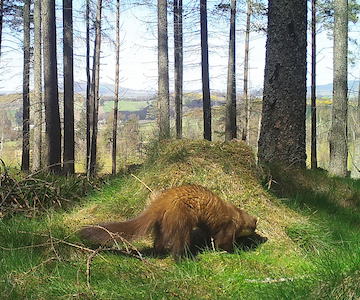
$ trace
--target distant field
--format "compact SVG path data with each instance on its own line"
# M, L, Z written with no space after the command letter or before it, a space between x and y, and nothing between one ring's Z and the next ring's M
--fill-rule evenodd
M119 111L135 111L133 112L143 109L149 105L148 101L121 101L120 99L119 104ZM109 112L113 110L114 101L106 101L103 106L104 112Z
M18 99L21 99L21 94L6 94L4 95L0 95L0 102L1 104L5 104L10 103Z

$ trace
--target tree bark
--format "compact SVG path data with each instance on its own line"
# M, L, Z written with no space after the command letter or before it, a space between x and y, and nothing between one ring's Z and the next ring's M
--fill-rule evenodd
M161 139L165 139L170 138L170 127L169 104L169 71L168 48L168 43L167 20L167 0L158 0L158 107L159 137Z
M102 5L102 0L97 0L97 9L95 25L95 35L94 52L93 63L92 86L91 90L92 106L93 104L92 111L93 113L91 117L92 119L91 145L90 146L90 161L88 177L94 175L96 171L97 161L97 145L98 123L98 116L99 98L100 62L101 40L101 27Z
M64 74L64 155L63 153L64 169L65 173L73 174L75 170L74 164L75 158L74 124L74 83L73 60L73 28L72 5L72 0L63 0L63 52Z
M23 128L22 155L21 170L25 171L29 171L30 161L30 130L29 126L30 116L30 104L29 89L30 67L30 0L25 0L23 8L24 41L23 48L23 98Z
M175 100L176 122L176 135L177 139L182 139L182 113L183 105L182 101L183 95L182 96L183 90L183 34L182 13L183 9L182 0L175 0L174 3L174 70L175 92Z
M201 55L202 77L202 82L203 104L203 111L204 133L204 139L211 141L212 136L211 127L211 105L210 94L209 71L208 44L208 39L207 16L207 0L200 0L200 7L201 45Z
M116 174L116 165L117 143L117 137L118 117L118 113L119 91L119 66L120 44L120 0L117 0L116 13L116 57L115 80L115 89L114 93L115 97L114 101L113 118L113 126L112 149L112 175Z
M33 163L33 170L36 171L40 170L42 165L42 134L43 118L42 83L42 53L41 22L41 0L35 0L34 3L34 102L34 140Z
M311 32L312 38L312 42L311 73L311 169L317 169L317 132L316 127L317 123L316 114L316 60L316 0L311 0L312 9Z
M228 66L227 85L226 107L225 130L225 140L227 141L237 138L236 109L236 0L231 0L230 9L231 13L230 20L229 48Z
M357 126L355 126L355 136L354 147L353 164L352 172L351 174L353 178L360 178L360 125L359 127L360 121L360 82L359 80L358 98L356 118L356 122Z
M304 168L306 164L305 131L306 87L306 67L307 1L300 1L275 0L269 1L268 14L268 31L266 47L266 57L263 104L261 129L259 141L258 155L260 163L273 163Z
M244 68L244 97L245 111L244 115L245 117L245 123L242 132L242 140L247 141L249 144L249 126L250 108L250 104L248 92L248 88L249 68L249 54L250 32L250 26L252 10L251 5L251 0L247 0L247 11L245 38L245 45Z
M332 122L329 139L330 145L330 154L329 173L333 175L341 176L345 177L347 174L347 159L348 155L347 136L348 129L347 124L348 107L347 88L347 63L348 41L348 5L347 0L334 0L334 45L333 68L334 72L333 79L333 95L332 118Z
M60 119L58 95L58 85L56 45L56 29L55 6L55 2L50 0L42 0L43 41L44 91L45 114L46 128L46 133L48 148L48 167L51 172L60 173L61 169L61 134Z

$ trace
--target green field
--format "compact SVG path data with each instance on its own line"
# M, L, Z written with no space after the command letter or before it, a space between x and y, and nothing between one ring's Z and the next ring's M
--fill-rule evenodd
M148 101L134 101L120 100L119 103L119 111L130 111L134 112L143 109L149 105ZM103 108L105 112L109 112L114 110L113 109L114 101L105 101L104 104Z

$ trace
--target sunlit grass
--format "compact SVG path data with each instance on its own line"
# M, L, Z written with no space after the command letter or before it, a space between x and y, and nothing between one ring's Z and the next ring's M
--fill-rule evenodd
M243 143L228 143L184 140L167 143L151 143L148 147L148 159L141 169L131 171L152 189L156 190L185 183L196 183L204 185L218 193L223 199L239 205L260 218L258 232L269 240L250 251L238 250L231 254L208 249L194 258L175 262L170 256L156 257L147 255L146 249L152 245L149 238L133 243L140 251L144 251L145 261L114 253L102 252L95 256L91 265L90 288L87 284L86 263L90 253L60 242L60 240L84 246L75 233L81 225L130 218L142 211L150 193L145 186L132 176L124 174L109 180L101 190L92 193L69 211L50 211L40 217L30 219L20 216L0 220L0 246L8 248L0 250L0 283L1 299L61 299L65 298L114 299L355 299L360 297L359 285L360 253L360 224L359 203L360 182L349 179L329 178L324 171L289 172L273 170L273 190L269 191L261 184L267 181L261 170L256 167L251 151ZM43 243L49 244L34 247Z

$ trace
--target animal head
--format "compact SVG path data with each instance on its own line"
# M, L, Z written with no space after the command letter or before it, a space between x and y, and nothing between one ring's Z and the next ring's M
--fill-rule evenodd
M238 216L238 227L235 234L236 238L241 237L252 235L255 232L257 224L257 218L253 216L252 216L245 211L239 208L237 208Z

